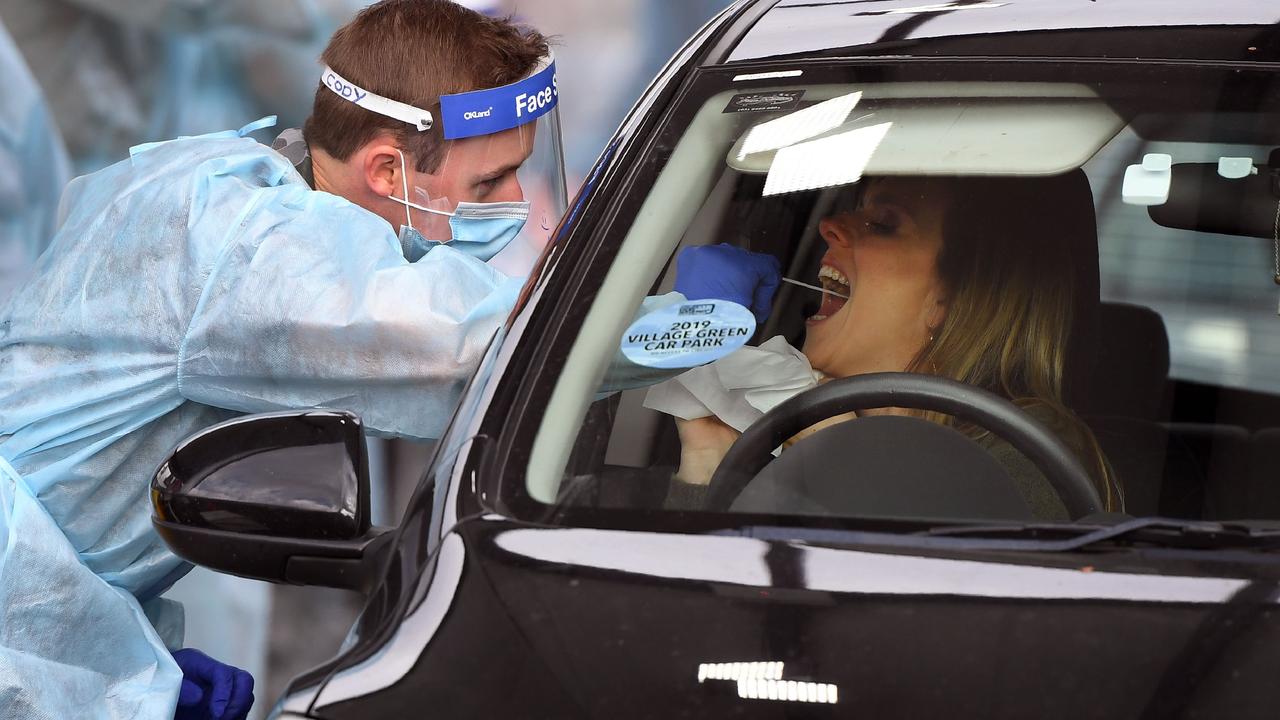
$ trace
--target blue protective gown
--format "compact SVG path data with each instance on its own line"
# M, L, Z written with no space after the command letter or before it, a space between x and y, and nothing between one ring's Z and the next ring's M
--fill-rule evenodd
M320 406L352 409L376 432L416 438L437 437L488 341L513 306L522 281L504 276L476 259L442 246L410 264L387 221L339 197L310 189L285 158L239 133L221 133L137 147L130 159L70 183L66 218L29 280L0 314L0 717L54 717L171 718L180 675L165 649L180 641L163 633L182 624L157 597L189 567L166 549L150 526L149 480L156 466L182 437L238 413Z

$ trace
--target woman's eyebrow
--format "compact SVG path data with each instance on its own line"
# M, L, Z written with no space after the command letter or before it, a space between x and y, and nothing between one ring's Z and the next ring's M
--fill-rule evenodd
M865 203L878 206L885 205L891 206L906 211L910 211L910 207L904 203L902 199L897 196L890 193L873 193L865 197Z

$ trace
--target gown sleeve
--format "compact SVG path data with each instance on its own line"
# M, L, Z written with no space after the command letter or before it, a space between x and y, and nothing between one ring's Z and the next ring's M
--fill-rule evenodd
M179 392L189 400L246 413L328 406L357 412L374 433L422 439L439 437L464 387L494 334L510 313L524 280L507 277L478 260L445 246L436 247L415 263L408 262L385 221L334 196L287 187L263 189L211 271L179 351Z

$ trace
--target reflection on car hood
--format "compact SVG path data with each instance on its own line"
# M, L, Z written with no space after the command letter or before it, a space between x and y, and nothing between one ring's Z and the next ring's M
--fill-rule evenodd
M426 710L443 717L591 717L610 718L849 716L853 708L891 717L1125 717L1194 714L1228 717L1271 716L1280 696L1272 671L1280 657L1275 583L1164 568L1160 575L1121 559L1054 567L1001 561L914 556L806 546L745 538L528 527L504 521L474 521L448 536L424 598L371 659L338 674L322 691L314 713L323 718L390 716ZM758 691L795 700L743 698Z

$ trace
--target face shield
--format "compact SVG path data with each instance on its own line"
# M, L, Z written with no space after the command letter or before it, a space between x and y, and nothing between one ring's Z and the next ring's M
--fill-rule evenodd
M526 78L506 86L441 96L439 115L368 92L349 82L327 67L322 81L334 93L366 109L406 122L423 132L440 123L444 140L436 167L419 173L413 158L403 155L400 185L389 198L405 205L405 221L399 236L407 258L413 262L441 243L485 261L509 275L525 275L548 241L566 206L566 193L554 58L547 56Z

